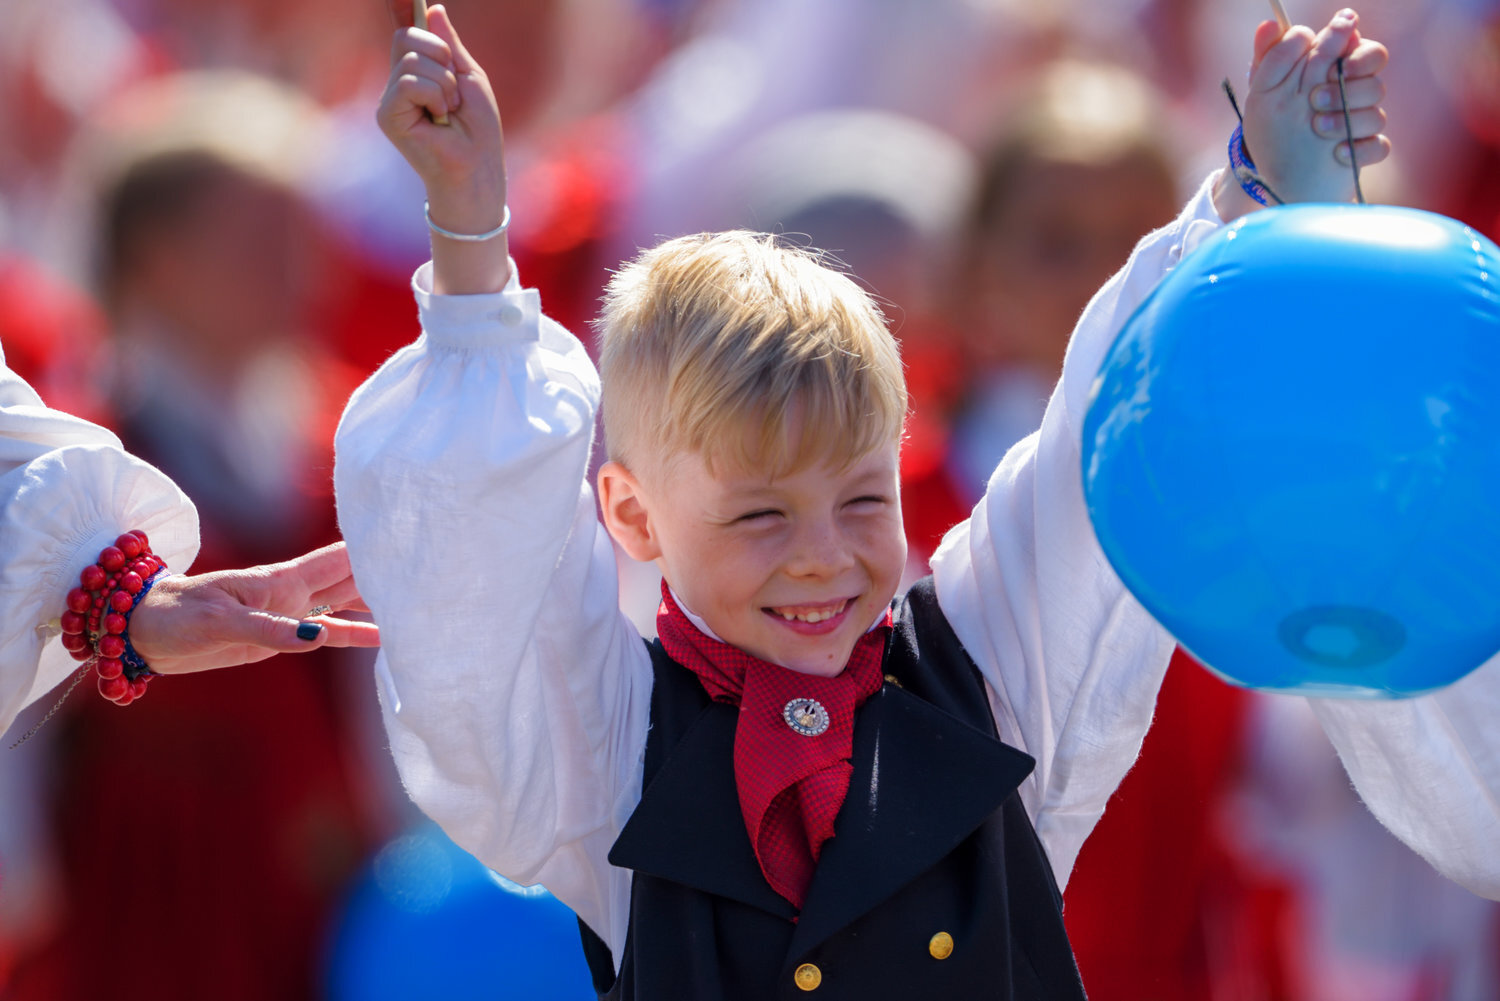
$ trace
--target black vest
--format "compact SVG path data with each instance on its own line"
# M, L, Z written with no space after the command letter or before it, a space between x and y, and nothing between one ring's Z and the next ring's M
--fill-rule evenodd
M769 887L755 859L738 802L732 761L737 708L711 701L694 675L651 644L655 677L642 799L613 847L609 862L634 871L629 929L618 979L608 947L584 925L584 947L600 998L639 1001L691 1001L791 999L1080 1001L1085 997L1061 917L1061 898L1041 844L1015 790L1035 765L1031 757L998 741L982 678L942 615L929 577L914 586L898 610L883 669L889 681L856 712L850 789L796 922L792 906ZM942 932L952 939L951 955L935 959L932 941ZM802 982L820 981L810 992L797 985L794 974L806 963Z

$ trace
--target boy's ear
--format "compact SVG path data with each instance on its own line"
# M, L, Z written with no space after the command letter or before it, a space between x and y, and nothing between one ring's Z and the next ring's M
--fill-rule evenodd
M642 562L652 562L661 555L661 549L652 527L646 500L637 477L618 461L607 461L601 467L598 474L598 491L605 525L610 534L632 559Z

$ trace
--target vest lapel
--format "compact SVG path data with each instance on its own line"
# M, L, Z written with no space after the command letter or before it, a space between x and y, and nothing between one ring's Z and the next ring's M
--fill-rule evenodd
M1035 759L973 728L902 689L888 684L865 704L856 717L851 784L832 839L825 844L787 958L799 957L868 911L943 858L985 821L1032 771Z
M880 903L949 853L991 815L1033 769L1033 758L975 729L900 688L886 685L857 712L849 793L835 825L835 836L825 844L788 956L800 956ZM764 879L747 834L735 786L732 751L738 710L723 703L708 703L661 765L609 854L609 863L739 901L790 921L797 913Z
M754 854L738 799L733 762L733 748L738 709L722 703L708 703L662 764L608 855L611 864L669 880L710 893L740 901L790 921L796 910L767 884Z

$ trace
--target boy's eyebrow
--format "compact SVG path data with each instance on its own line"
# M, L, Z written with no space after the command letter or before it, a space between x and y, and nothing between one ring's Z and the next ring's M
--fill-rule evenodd
M726 490L735 494L735 500L780 497L787 488L780 486L776 481L748 480L737 481L726 477L720 481ZM844 486L862 490L866 484L883 483L888 477L888 471L877 468L858 473L848 472L843 478Z
M734 494L736 500L777 496L781 492L773 483L721 481L726 490Z

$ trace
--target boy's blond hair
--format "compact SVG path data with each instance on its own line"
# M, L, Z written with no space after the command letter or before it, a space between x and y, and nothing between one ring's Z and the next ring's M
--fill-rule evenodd
M645 251L614 276L607 289L600 321L605 438L609 456L639 475L676 451L697 452L712 472L722 467L779 476L821 460L843 469L879 445L900 439L908 401L898 348L876 303L850 277L830 267L822 257L765 234L734 231L681 237Z

